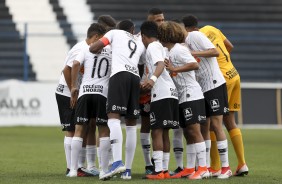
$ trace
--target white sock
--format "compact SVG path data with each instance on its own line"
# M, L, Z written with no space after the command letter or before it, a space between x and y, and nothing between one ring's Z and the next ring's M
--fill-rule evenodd
M66 159L67 167L69 170L71 166L71 149L72 137L66 137L65 135L64 142L64 147Z
M150 166L152 165L150 153L150 146L151 148L150 141L150 133L140 133L140 140L143 152L144 159L146 166Z
M177 129L173 129L174 134L173 141L173 147L175 159L178 167L183 168L183 137L182 139L183 135L183 129L181 128Z
M111 144L113 155L113 160L114 162L123 160L122 159L122 150L123 138L122 131L119 119L108 119L108 126L110 130L110 136Z
M85 167L86 155L86 148L84 147L83 146L79 154L78 163L78 168L80 168Z
M210 166L210 154L211 144L211 140L205 140L206 152L206 165L208 169Z
M109 154L109 165L112 165L113 161L113 152L111 147L111 143L110 145Z
M227 167L229 166L228 155L228 145L227 140L223 140L225 141L217 141L217 145L220 157L221 162L222 166L221 164L222 167Z
M125 163L126 169L131 169L133 161L136 148L137 140L137 130L136 126L126 126L126 148Z
M195 147L198 161L198 165L201 167L205 167L206 165L206 147L205 142L201 142L199 143L195 143Z
M195 144L188 144L186 147L187 160L187 164L186 167L189 168L195 168L196 158L196 151Z
M78 163L80 152L81 152L83 139L79 137L73 137L71 145L71 168L69 169L73 170L77 170L78 168Z
M101 166L100 164L101 169L105 172L108 170L109 161L110 157L109 158L110 154L109 153L111 152L111 148L110 139L109 137L104 137L100 138L100 148L99 146L100 152L100 162Z
M162 171L163 169L163 151L153 151L152 157L153 157L155 165L155 171L158 172Z
M163 171L167 171L169 166L170 154L169 152L163 152Z
M86 145L86 155L87 165L87 169L89 170L94 167L96 167L96 146L94 145Z
M100 170L101 168L101 160L100 147L98 147L96 148L97 152L96 155L97 153L98 165Z

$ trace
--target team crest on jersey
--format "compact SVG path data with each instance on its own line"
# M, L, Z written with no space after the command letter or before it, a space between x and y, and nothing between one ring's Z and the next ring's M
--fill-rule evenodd
M57 92L63 93L64 89L64 85L60 84L59 84L57 88Z
M182 111L184 111L184 115L185 119L190 119L193 115L191 108L187 108Z
M219 101L218 99L212 99L214 100L210 100L210 105L212 110L213 109L214 112L216 108L217 110L220 106Z

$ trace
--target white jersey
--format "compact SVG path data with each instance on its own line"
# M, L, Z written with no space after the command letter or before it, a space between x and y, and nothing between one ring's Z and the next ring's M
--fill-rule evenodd
M108 93L108 86L110 74L111 62L111 57L112 53L111 48L108 44L108 46L104 47L100 54L93 54L89 51L89 47L81 51L77 56L75 60L80 62L81 65L84 65L84 74L82 78L82 82L80 86L79 92L79 96L78 98L86 94L99 94L105 96L103 97L107 97Z
M167 98L171 98L178 99L178 95L177 90L168 72L164 69L162 73L158 78L155 83L151 91L151 100L152 102L163 99ZM165 51L162 45L157 41L156 41L149 44L146 51L146 60L149 74L149 78L152 76L156 68L156 63L159 62L164 62L166 55Z
M69 52L67 54L63 68L66 66L72 67L73 63L73 62L78 54L80 53L80 51L85 49L89 47L85 40L80 42L79 42L73 46ZM68 88L63 72L62 72L60 77L58 86L56 92L56 93L64 96L71 97L70 89ZM80 82L81 76L81 75L80 75L79 80Z
M199 64L199 68L196 72L196 78L202 88L203 92L206 92L217 87L218 87L226 82L220 70L216 57L209 57L207 58L203 57L199 57L200 61ZM202 33L198 31L194 31L189 33L185 41L185 42L190 50L191 51L202 51L210 49L215 47L209 39Z
M111 76L115 75L116 73L124 71L129 72L135 75L139 76L138 65L140 57L145 50L145 48L141 40L137 37L133 35L128 32L121 30L111 30L104 35L104 37L108 39L112 48L112 63L113 61L112 67Z
M204 98L202 90L199 84L196 80L195 73L195 71L188 71L186 72L180 72L178 73L174 76L172 78L177 88L179 96L179 104L184 103L182 102L192 101ZM188 63L190 63L197 62L188 49L188 48L182 45L177 43L169 52L169 59L172 63L174 67L177 67L182 66Z

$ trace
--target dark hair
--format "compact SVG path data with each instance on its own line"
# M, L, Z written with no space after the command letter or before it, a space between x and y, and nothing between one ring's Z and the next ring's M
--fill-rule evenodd
M172 21L168 21L166 22L165 22L158 27L158 38L160 42L169 43L183 43L185 38L185 30L183 26L182 26L178 23Z
M134 28L134 23L130 20L124 20L120 21L117 25L117 29L123 30L129 32L131 32L132 28Z
M110 28L116 27L116 21L112 16L108 15L100 15L97 20L97 22L101 24L107 28L107 29Z
M182 18L182 22L183 22L185 27L191 28L194 27L198 27L198 18L196 16L192 15L187 15Z
M143 22L140 28L141 32L141 34L143 34L148 37L150 38L152 37L157 38L158 32L158 26L155 22L151 21L147 21Z
M162 10L158 8L153 8L149 10L148 13L150 15L154 15L163 14Z
M104 35L106 32L106 30L103 25L102 25L98 23L92 23L88 29L87 32L87 38L90 38L96 34L100 35Z

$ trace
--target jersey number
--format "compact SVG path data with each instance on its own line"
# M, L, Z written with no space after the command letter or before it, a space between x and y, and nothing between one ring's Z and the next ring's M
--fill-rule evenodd
M98 66L97 75L98 73L98 78L101 78L106 76L108 72L109 64L109 60L106 58L104 57L100 59ZM94 58L94 62L92 71L91 78L94 78L95 73L97 66L98 61L98 57L96 55ZM101 67L103 63L106 63L106 68L105 72L103 76L101 74Z
M133 40L129 40L128 45L128 46L131 51L129 58L132 58L133 54L135 53L137 48L137 45Z
M227 62L229 62L228 57L226 53L225 54L223 50L218 43L217 45L216 43L216 45L221 51L225 57Z

